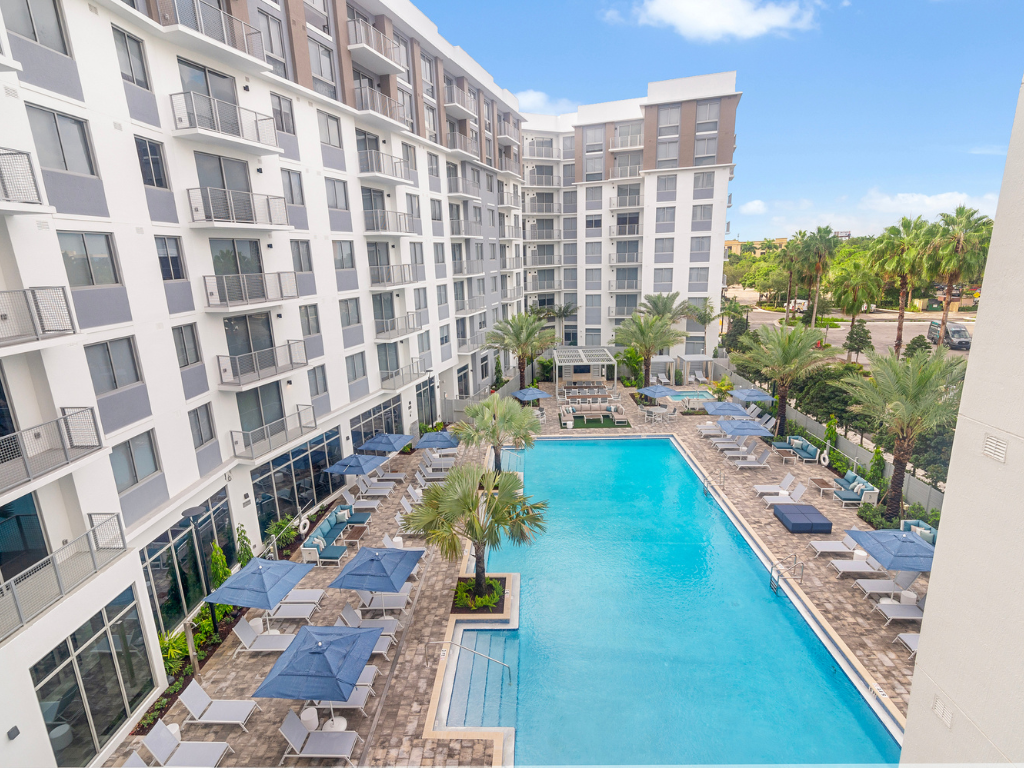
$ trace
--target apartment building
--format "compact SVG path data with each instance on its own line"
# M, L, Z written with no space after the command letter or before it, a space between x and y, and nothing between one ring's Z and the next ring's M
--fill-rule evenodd
M750 241L754 249L751 253L755 257L762 257L766 252L766 244L770 243L772 248L779 249L786 245L788 238L783 237L770 240L763 240ZM743 246L749 241L732 240L725 240L725 252L727 257L731 255L741 255Z
M633 314L645 294L679 292L682 299L719 306L729 201L728 183L733 178L736 110L741 94L735 90L735 72L651 82L644 98L580 106L576 112L557 116L525 114L522 151L524 165L523 202L525 261L525 290L528 306L577 306L577 314L559 318L558 331L569 345L610 345L617 325ZM688 321L685 329L690 336L671 353L703 354L717 345L717 329Z

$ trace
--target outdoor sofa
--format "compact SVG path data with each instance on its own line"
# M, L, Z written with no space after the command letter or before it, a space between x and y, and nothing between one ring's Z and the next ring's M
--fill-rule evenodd
M819 449L805 439L795 436L788 436L784 442L773 442L772 447L776 449L785 449L792 450L796 455L800 459L804 462L817 462L819 454Z
M879 490L866 480L850 469L843 478L833 478L833 482L839 487L833 493L833 498L840 501L844 507L851 505L858 506L862 503L868 503L877 504Z
M560 408L561 419L564 425L569 426L576 415L583 416L587 414L600 414L609 416L615 424L628 423L622 405L610 405L599 403L564 405Z
M354 513L351 506L338 504L311 532L302 545L301 550L303 562L312 562L319 565L325 562L338 563L346 552L346 545L334 543L348 525L367 524L370 519L370 513Z

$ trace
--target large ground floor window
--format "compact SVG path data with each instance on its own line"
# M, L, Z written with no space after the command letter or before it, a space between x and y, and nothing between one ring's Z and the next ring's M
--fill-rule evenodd
M438 416L436 396L436 384L435 379L432 375L427 381L421 383L416 386L416 401L419 423L427 425L432 425L438 421Z
M351 419L350 423L352 439L352 447L355 451L365 442L374 436L381 433L398 434L404 434L401 396L395 396Z

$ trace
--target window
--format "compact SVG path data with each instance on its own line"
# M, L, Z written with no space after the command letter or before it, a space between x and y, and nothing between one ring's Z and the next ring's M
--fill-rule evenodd
M434 177L440 177L439 158L436 154L431 153L427 153L428 165L428 175Z
M583 128L584 149L586 153L599 152L603 152L604 148L604 125L598 126L591 126Z
M601 334L600 329L588 328L585 331L585 346L601 346Z
M667 284L671 285L673 276L673 268L655 268L653 271L654 284Z
M494 187L494 176L490 174L485 174L486 189L488 192L492 192Z
M445 264L444 243L437 243L433 245L434 255L434 260L435 264Z
M601 277L601 269L585 269L585 280L588 285L588 288L595 283L600 287ZM587 306L600 306L600 296L595 296L590 295L586 296Z
M588 257L597 257L597 261L599 261L602 253L602 244L598 242L599 243L585 243L585 256ZM588 258L586 263L594 263Z
M402 142L402 156L407 166L411 170L417 170L417 165L415 149L412 145Z
M338 148L342 148L340 120L337 117L318 110L317 114L320 138L320 143L329 145Z
M137 383L141 378L136 361L132 338L124 338L86 346L85 351L95 392L97 396Z
M599 237L601 234L602 219L601 215L588 215L585 220L586 234L587 237Z
M689 270L689 281L688 290L691 292L706 292L708 288L709 267L691 267Z
M412 83L411 66L411 61L409 49L409 44L407 40L395 33L394 38L398 48L399 60L404 68L404 72L400 76L408 83Z
M675 207L660 207L656 209L656 223L674 223L675 219Z
M365 353L360 352L345 358L348 382L351 384L366 377Z
M308 45L312 74L316 77L326 81L333 85L335 81L333 70L332 55L331 50L312 39L308 38Z
M577 209L577 190L563 191L563 213L574 213Z
M497 260L497 246L494 242L489 244L490 260Z
M118 60L122 77L125 81L147 90L149 89L148 76L143 51L143 42L137 38L116 27L112 28Z
M483 381L489 378L490 372L489 358L485 355L480 362L480 376Z
M434 142L438 142L437 121L436 111L434 107L428 105L424 105L424 116L427 139Z
M577 326L565 325L563 333L564 341L563 343L567 346L578 346L578 335Z
M12 0L3 4L4 20L8 30L67 56L67 51L60 16L54 0Z
M431 219L433 221L443 221L443 208L442 201L434 199L430 199Z
M421 75L423 91L424 96L432 99L436 98L435 75L434 63L433 59L425 55L421 54Z
M86 175L95 175L86 123L74 118L26 104L27 112L41 167Z
M295 272L312 272L311 253L310 242L305 240L294 240L290 242L293 262L293 268Z
M709 189L713 190L714 184L715 173L713 172L699 172L694 174L694 190L700 190Z
M487 312L481 312L477 317L477 325L479 331L487 327Z
M197 364L201 361L201 356L197 334L196 324L188 324L171 328L179 367L184 368Z
M333 244L335 270L347 269L354 269L353 243L350 241L334 241Z
M168 185L164 171L164 163L162 155L162 148L160 144L141 137L136 136L135 141L141 168L143 182L145 186L167 189Z
M164 281L181 280L187 277L182 256L181 239L176 237L157 236L155 239L159 265L161 270L161 276Z
M674 253L674 238L655 238L655 254L666 253L670 254Z
M483 243L474 243L474 259L478 261L483 261Z
M282 182L284 190L284 196L286 204L299 205L304 205L301 178L301 172L286 169L282 169Z
M717 137L699 138L695 140L694 164L698 166L715 164L717 152Z
M343 299L339 301L342 327L358 326L361 322L360 315L359 302L358 298L353 298L349 299Z
M320 334L320 329L317 304L299 306L300 322L303 338Z
M450 325L446 324L440 327L439 335L440 337L440 343L442 346L450 343Z
M587 157L585 161L585 181L599 181L603 179L604 159L603 155L596 157Z
M425 331L417 335L417 346L419 354L423 354L430 351L430 336L429 331Z
M271 99L272 111L275 124L276 130L285 133L294 135L293 108L291 99L271 93Z
M414 291L414 304L415 310L423 310L427 308L427 288L416 288Z
M575 138L573 134L562 138L562 152L564 157L574 154Z
M697 236L691 237L690 254L690 262L710 262L711 236Z
M412 264L420 265L424 265L423 244L419 242L410 243L410 260Z
M88 233L58 232L58 238L68 279L71 287L119 284L119 278L113 251L110 234Z
M153 431L149 430L113 447L110 460L118 493L122 493L159 471L153 437Z
M700 205L694 205L692 209L692 221L695 222L711 221L713 205L711 204L704 204Z
M280 20L262 11L258 11L258 25L261 32L264 53L269 57L267 61L272 67L275 74L281 77L287 77L283 40L282 25Z
M496 226L496 213L494 209L488 209L488 218L489 226L493 227Z
M680 114L680 105L672 106L660 106L658 110L658 136L679 136Z
M587 187L585 193L585 198L587 203L595 202L600 203L602 198L602 188L598 186L593 187Z
M696 133L717 132L720 113L720 100L700 102L697 103L696 117Z
M658 141L657 148L656 167L663 168L677 167L679 164L679 143L677 139L673 141Z
M347 183L342 180L327 178L325 180L326 187L328 208L336 210L349 210L347 190Z
M213 425L212 413L210 404L206 403L188 412L189 421L192 433L194 448L197 450L201 447L211 442L215 439L215 431Z
M668 175L666 176L657 176L657 192L676 192L677 178L675 175Z
M420 219L420 200L417 195L407 194L406 196L407 208L407 212L410 217L414 219Z
M311 368L308 372L308 377L311 398L327 394L326 369L324 364Z
M438 306L448 305L447 285L438 285L436 289L437 295L437 302Z

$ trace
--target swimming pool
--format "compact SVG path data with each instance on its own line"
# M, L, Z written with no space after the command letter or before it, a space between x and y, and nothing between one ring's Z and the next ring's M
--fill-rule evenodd
M526 493L550 502L548 531L530 548L505 548L489 555L490 572L521 572L520 627L514 634L518 647L515 760L518 765L717 763L896 763L900 748L789 600L770 591L766 570L722 510L704 495L698 477L668 439L592 440L539 440L525 458Z
M708 400L716 398L713 394L706 390L694 390L690 391L678 391L677 394L668 396L670 400L677 401L685 399L706 399Z

